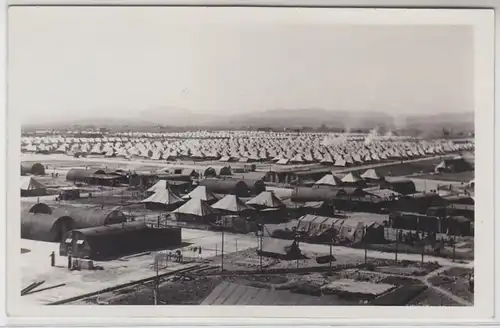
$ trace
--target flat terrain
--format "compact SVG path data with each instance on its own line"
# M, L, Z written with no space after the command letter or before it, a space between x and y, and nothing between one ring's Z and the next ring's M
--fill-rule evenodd
M368 249L365 264L365 250L334 245L331 249L336 260L331 264L335 273L329 272L329 263L317 264L316 257L330 254L330 245L299 243L305 259L288 261L262 257L263 274L259 274L261 260L256 251L259 243L255 234L224 233L224 246L221 232L182 228L183 247L179 248L185 259L185 263L165 261L159 269L159 274L204 263L211 266L208 271L198 274L181 274L162 279L158 304L168 304L323 305L381 304L400 305L434 305L467 306L473 304L473 294L468 291L468 274L472 272L474 261L454 262L449 258L426 255L422 266L420 253L398 253L398 264L389 243L376 249ZM45 281L39 288L65 284L59 287L21 296L29 304L49 304L145 278L154 277L154 253L146 253L105 262L94 262L103 270L81 271L68 271L66 258L58 256L60 244L22 240L20 254L22 280L21 289L35 281ZM198 169L208 166L220 166L228 164L214 161L194 162L169 162L97 158L75 159L65 155L22 155L22 161L40 162L48 166L47 176L38 178L51 188L69 185L64 176L70 168L90 166L142 170L154 170L181 165ZM428 175L443 158L436 157L397 162L390 162L346 168L328 167L338 173L375 168L383 175L410 177L420 192L447 186L459 187L466 176ZM153 304L152 283L145 283L74 301L70 304ZM131 204L139 198L124 188L103 188L87 187L80 200L69 202L75 206L111 206ZM321 165L291 165L257 164L258 172L246 173L242 176L258 178L264 171L281 168L292 169L317 168ZM290 245L290 241L275 239L269 236L274 229L291 228L297 222L289 222L281 225L268 225L264 241L282 249ZM384 222L388 216L366 213L349 213L352 220ZM465 246L456 248L457 258L474 258L460 255L473 253L473 240L458 240ZM45 202L55 206L59 203L51 196L23 198L23 202ZM49 255L53 250L56 255L56 266L51 268ZM149 220L155 213L144 211L144 220ZM95 198L86 198L89 191L95 194ZM50 173L58 173L59 177L52 177ZM201 246L202 252L193 251ZM234 167L244 165L231 163ZM221 273L222 262L225 272Z
M56 256L56 267L51 267L49 255L53 250L57 255L59 244L26 240L22 240L21 246L24 253L20 255L22 278L22 288L35 281L45 280L44 286L48 287L63 283L67 285L57 288L23 296L23 300L33 304L45 304L58 301L140 279L154 276L153 265L153 253L106 262L95 262L96 265L102 266L103 270L83 271L67 271L67 258ZM224 240L224 263L225 269L254 270L259 267L259 258L255 252L257 245L257 238L253 235L232 234L226 232ZM190 245L183 248L182 252L186 258L192 258L196 261L208 258L213 265L220 265L221 259L221 233L217 232L199 230L183 229L183 242ZM354 265L364 263L364 250L335 246L332 251L337 259L335 265ZM300 268L319 265L315 261L315 256L329 253L329 246L300 243L300 249L310 256L310 260L300 260L298 264ZM426 256L426 261L435 262L447 267L453 267L472 268L472 262L463 264L455 263L447 259ZM297 261L277 261L268 258L267 268L296 268ZM369 259L390 260L394 259L394 254L375 251L368 251ZM398 260L406 260L419 261L421 257L417 254L398 254ZM160 272L181 268L182 264L171 262L167 262ZM202 254L192 251L194 246L202 246ZM274 240L284 246L289 245L288 241Z

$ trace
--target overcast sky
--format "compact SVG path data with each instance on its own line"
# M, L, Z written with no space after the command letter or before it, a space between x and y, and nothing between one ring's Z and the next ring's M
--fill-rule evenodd
M54 119L61 120L94 117L137 117L145 110L162 107L185 109L194 112L215 112L232 113L278 109L321 108L334 110L383 111L392 115L402 114L473 111L473 29L465 26L354 26L305 22L294 25L283 19L255 21L248 15L226 21L220 19L215 8L202 15L196 10L186 10L182 15L168 8L141 10L134 8L28 8L11 8L9 19L9 109L20 112L23 123L49 122Z

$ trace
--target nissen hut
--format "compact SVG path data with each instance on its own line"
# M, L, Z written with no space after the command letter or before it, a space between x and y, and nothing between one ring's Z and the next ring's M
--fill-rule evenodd
M127 221L127 217L119 210L104 210L100 208L94 208L64 207L52 208L45 204L21 204L21 238L51 242L59 242L67 232L73 229L84 228L108 225L125 222Z
M88 258L94 260L106 260L115 259L122 256L148 251L179 247L181 244L181 228L173 227L163 228L151 227L142 222L131 222L119 224L74 230L67 233L60 245L60 256L66 256L70 254L74 257L79 258Z

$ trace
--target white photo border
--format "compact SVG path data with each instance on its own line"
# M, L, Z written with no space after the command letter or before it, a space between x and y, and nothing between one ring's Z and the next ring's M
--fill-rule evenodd
M6 252L7 266L7 313L12 324L20 323L41 325L51 323L54 317L64 317L63 323L96 324L115 323L122 324L176 324L187 323L220 324L223 317L226 324L237 324L254 325L260 319L270 320L275 319L278 324L310 324L313 317L314 324L350 324L397 323L406 320L421 324L454 322L458 320L472 322L490 321L494 314L494 292L498 286L493 287L494 257L494 187L491 182L494 174L494 19L493 10L441 9L353 9L321 8L280 8L279 10L259 7L236 8L232 7L208 8L228 12L223 18L229 22L238 22L235 12L244 10L246 15L254 15L253 20L260 23L267 19L274 20L277 12L284 12L282 20L312 20L316 23L334 21L339 24L380 24L389 25L412 24L434 24L438 25L461 24L473 25L475 33L475 78L476 128L476 157L481 160L476 162L476 183L479 187L476 191L476 235L482 238L475 238L475 267L476 283L475 306L460 308L402 307L352 307L348 306L303 308L306 318L293 307L241 307L213 306L68 306L24 306L19 303L19 269L15 264L15 259L19 254L19 209L20 204L18 188L19 181L20 135L19 113L7 112L7 221L7 248ZM148 7L148 10L208 10L200 7ZM9 19L18 12L31 7L10 7ZM40 7L55 10L66 7ZM83 7L96 10L100 7ZM128 7L116 7L119 11Z

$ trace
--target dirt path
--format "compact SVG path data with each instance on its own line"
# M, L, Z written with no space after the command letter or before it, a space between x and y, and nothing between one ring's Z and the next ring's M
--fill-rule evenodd
M473 304L466 300L442 288L438 286L433 285L429 280L431 278L445 271L451 267L442 267L436 270L435 270L424 277L423 280L427 287L435 290L442 295L443 295L451 299L461 305L466 306L473 306Z

